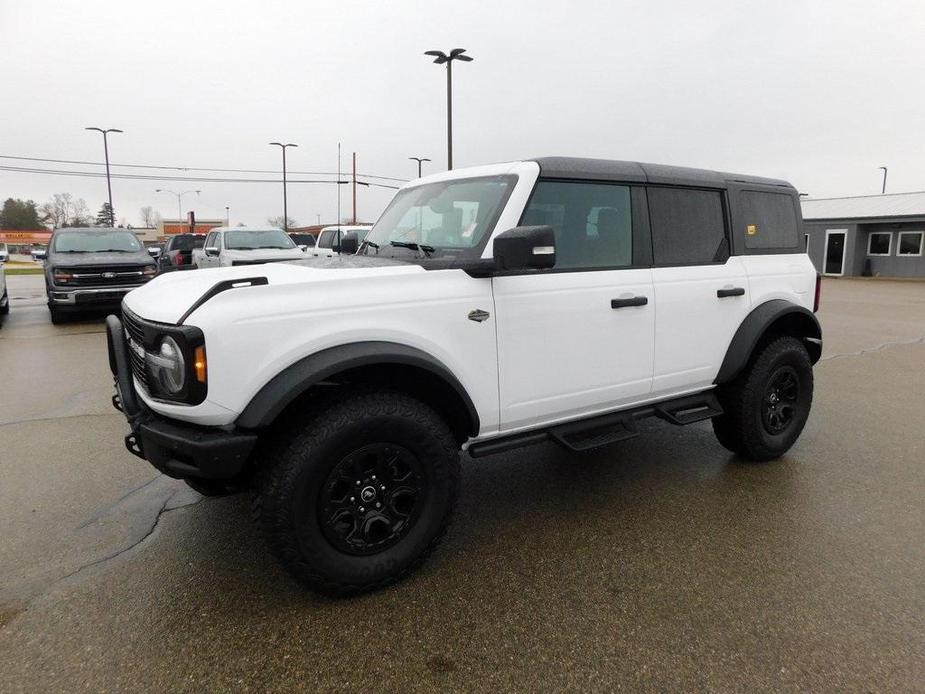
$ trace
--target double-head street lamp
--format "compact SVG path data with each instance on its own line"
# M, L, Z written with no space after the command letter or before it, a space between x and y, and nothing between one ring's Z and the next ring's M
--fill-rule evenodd
M109 209L110 227L114 227L114 213L112 201L110 170L108 154L108 143L107 134L113 132L122 134L123 130L113 128L105 129L94 127L87 127L86 130L91 130L100 132L103 136L106 174L108 195Z
M451 50L449 55L437 50L427 51L424 54L435 58L433 62L437 64L446 64L447 72L447 130L448 152L448 170L452 170L453 166L452 153L452 62L455 60L466 62L472 61L473 58L465 54L465 49L456 48Z
M163 189L156 189L156 192L161 193L168 193L176 196L178 203L178 219L182 220L183 217L182 212L182 205L181 201L183 196L187 194L193 193L200 194L201 190L189 190L180 192L176 192L171 190Z
M287 196L287 185L286 162L286 148L291 147L298 147L298 144L289 143L271 142L270 145L279 146L282 151L283 192L284 213L283 218L283 223L284 231L288 233L288 219Z
M432 161L428 158L410 157L409 156L409 160L417 161L418 167L418 178L422 177L422 163Z

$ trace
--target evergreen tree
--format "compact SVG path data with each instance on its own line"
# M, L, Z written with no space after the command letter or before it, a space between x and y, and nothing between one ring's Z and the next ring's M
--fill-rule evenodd
M114 227L115 215L108 202L102 204L102 206L96 216L96 226Z
M30 200L26 201L10 198L4 202L0 215L0 229L17 230L40 230L44 228L34 202Z

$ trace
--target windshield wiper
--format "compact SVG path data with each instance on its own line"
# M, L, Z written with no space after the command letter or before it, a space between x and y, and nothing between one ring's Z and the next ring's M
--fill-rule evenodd
M259 249L271 249L286 250L290 250L290 249L282 247L276 246L260 246L256 248Z
M414 242L390 241L390 245L396 247L405 248L422 252L427 257L428 257L435 252L435 248L431 246Z
M58 250L57 253L87 253L96 252L98 251L80 250Z

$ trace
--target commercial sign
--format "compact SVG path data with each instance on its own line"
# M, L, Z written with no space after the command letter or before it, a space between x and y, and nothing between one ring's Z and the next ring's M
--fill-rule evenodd
M163 223L163 235L167 236L175 234L190 233L190 225L187 223ZM203 234L221 225L217 223L196 222L194 229L194 233Z
M0 229L0 243L4 243L21 245L40 244L47 244L52 236L51 232L44 230L6 230Z

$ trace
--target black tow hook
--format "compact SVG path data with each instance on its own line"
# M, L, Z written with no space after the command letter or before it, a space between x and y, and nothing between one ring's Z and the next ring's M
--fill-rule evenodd
M141 440L134 431L133 432L125 436L124 441L126 447L129 452L143 459L145 458Z
M112 396L112 404L115 409L124 414L124 411L120 395L117 390Z

